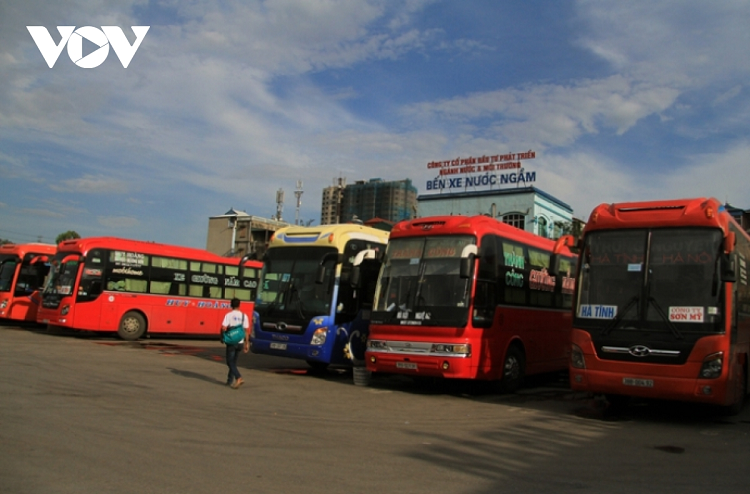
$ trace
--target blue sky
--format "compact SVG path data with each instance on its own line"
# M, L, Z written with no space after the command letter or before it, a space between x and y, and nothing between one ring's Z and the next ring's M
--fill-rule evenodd
M747 182L750 152L750 1L670 1L324 0L210 1L6 0L0 4L0 237L17 241L52 240L60 233L72 229L84 236L111 235L198 247L206 246L208 218L234 208L267 218L276 213L276 190L285 190L284 219L294 221L296 180L304 181L300 219L320 221L321 190L339 177L354 180L411 178L422 195L435 173L425 166L432 161L535 150L536 158L523 164L538 177L534 185L570 205L582 220L601 202L712 196L744 209L750 208ZM100 66L88 69L75 66L65 49L50 69L25 26L46 26L56 44L60 39L55 26L120 26L131 44L136 38L130 26L151 26L127 69L112 51Z

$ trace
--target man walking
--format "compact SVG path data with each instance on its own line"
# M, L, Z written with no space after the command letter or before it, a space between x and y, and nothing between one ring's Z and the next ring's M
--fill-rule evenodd
M241 326L244 330L244 338L238 343L234 344L226 343L226 361L228 368L227 384L234 389L238 389L244 383L237 366L237 360L241 349L246 354L249 350L249 323L248 318L243 312L239 310L240 302L239 298L232 298L230 305L232 310L225 315L221 328L222 338L224 342L223 334L228 329L235 326Z

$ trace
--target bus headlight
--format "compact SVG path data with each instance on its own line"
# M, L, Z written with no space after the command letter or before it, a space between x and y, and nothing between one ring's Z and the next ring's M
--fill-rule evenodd
M582 369L586 368L584 355L581 349L576 345L572 343L572 347L570 359L570 363L573 368Z
M699 378L706 379L714 379L721 376L723 365L723 352L717 352L704 358L702 366L699 374Z
M327 328L318 328L314 333L311 339L311 345L322 345L325 343L327 335Z
M0 304L0 309L5 309L7 307L8 303L8 299L4 299Z
M60 314L63 316L65 316L69 313L70 309L70 305L65 305L61 310Z
M468 344L433 344L430 351L432 353L437 353L455 355L466 356L470 355L471 351L471 346Z

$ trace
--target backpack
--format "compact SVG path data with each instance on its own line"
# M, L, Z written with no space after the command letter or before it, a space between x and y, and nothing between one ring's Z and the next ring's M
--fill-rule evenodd
M222 332L222 342L227 345L236 345L240 343L245 337L245 333L244 326L245 316L243 312L243 319L241 324L233 326L228 327L226 331Z

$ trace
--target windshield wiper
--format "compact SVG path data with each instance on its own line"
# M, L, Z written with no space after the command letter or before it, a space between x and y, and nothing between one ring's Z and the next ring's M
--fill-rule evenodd
M301 299L299 291L294 285L293 280L290 282L289 293L289 304L292 304L295 295L296 293L297 305L297 312L300 318L304 319L305 317L302 299Z
M648 303L653 305L659 315L664 321L676 339L683 339L683 335L681 333L673 323L664 312L654 297L648 297Z
M637 296L633 296L626 306L618 314L616 318L612 320L610 324L602 330L600 334L603 336L607 335L618 326L623 319L625 315L631 308L637 304L639 297Z

